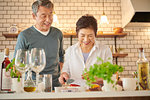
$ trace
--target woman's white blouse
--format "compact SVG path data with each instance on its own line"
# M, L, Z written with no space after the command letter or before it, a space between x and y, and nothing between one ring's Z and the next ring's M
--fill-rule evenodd
M110 48L108 46L95 43L95 44L91 50L87 59L86 63L84 63L84 59L81 49L79 45L79 43L77 43L73 45L66 50L65 56L64 63L63 67L62 72L67 72L69 75L71 79L78 80L82 80L82 76L81 76L83 73L84 68L85 68L89 69L91 65L95 64L96 63L100 63L102 62L97 62L97 57L103 58L104 62L109 61L112 63L112 54ZM111 60L108 60L108 58L111 58Z

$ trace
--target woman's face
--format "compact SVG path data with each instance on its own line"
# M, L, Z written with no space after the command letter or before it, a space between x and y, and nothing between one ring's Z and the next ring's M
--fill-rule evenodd
M93 47L93 46L95 42L95 34L93 29L91 28L83 28L79 30L78 34L78 38L79 42L82 47Z

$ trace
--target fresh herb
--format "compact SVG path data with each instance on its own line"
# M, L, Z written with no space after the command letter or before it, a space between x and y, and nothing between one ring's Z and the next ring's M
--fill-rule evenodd
M8 64L6 68L6 71L10 71L8 70L11 69L10 74L10 75L13 79L13 77L18 77L18 82L20 82L20 75L19 71L15 69L15 58L14 58L11 63Z
M96 82L96 78L104 78L102 79L107 81L107 83L114 83L114 82L111 78L113 75L114 74L118 72L123 72L123 67L115 64L111 64L110 62L105 62L99 57L97 57L97 62L103 62L100 64L94 64L92 67L91 65L88 71L85 67L85 69L82 76L83 76L83 77L86 81L87 85L92 86L92 83L95 82ZM108 61L110 59L109 57Z

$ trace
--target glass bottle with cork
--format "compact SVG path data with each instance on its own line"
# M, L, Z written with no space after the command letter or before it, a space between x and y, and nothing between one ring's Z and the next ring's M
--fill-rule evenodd
M11 82L10 71L7 71L6 73L6 68L9 63L10 63L9 56L9 48L5 48L4 51L4 59L2 63L1 70L1 91L11 91Z
M137 66L138 80L138 89L141 90L148 90L149 88L149 84L148 86L149 82L148 83L149 79L149 62L146 58L144 53L144 49L143 48L139 48L139 59L137 61Z

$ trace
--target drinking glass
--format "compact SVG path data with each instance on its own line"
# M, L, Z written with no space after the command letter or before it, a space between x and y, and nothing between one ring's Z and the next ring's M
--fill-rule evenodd
M136 89L136 83L137 79L135 78L122 78L123 83L123 87L125 91L135 91Z
M21 49L17 50L15 58L15 68L19 71L21 72L22 76L22 90L24 86L24 82L25 72L29 69L30 61L29 62L30 58L29 51Z
M35 48L31 49L31 68L36 74L36 85L37 91L38 93L38 88L39 74L45 67L46 63L46 59L44 49L40 48Z

